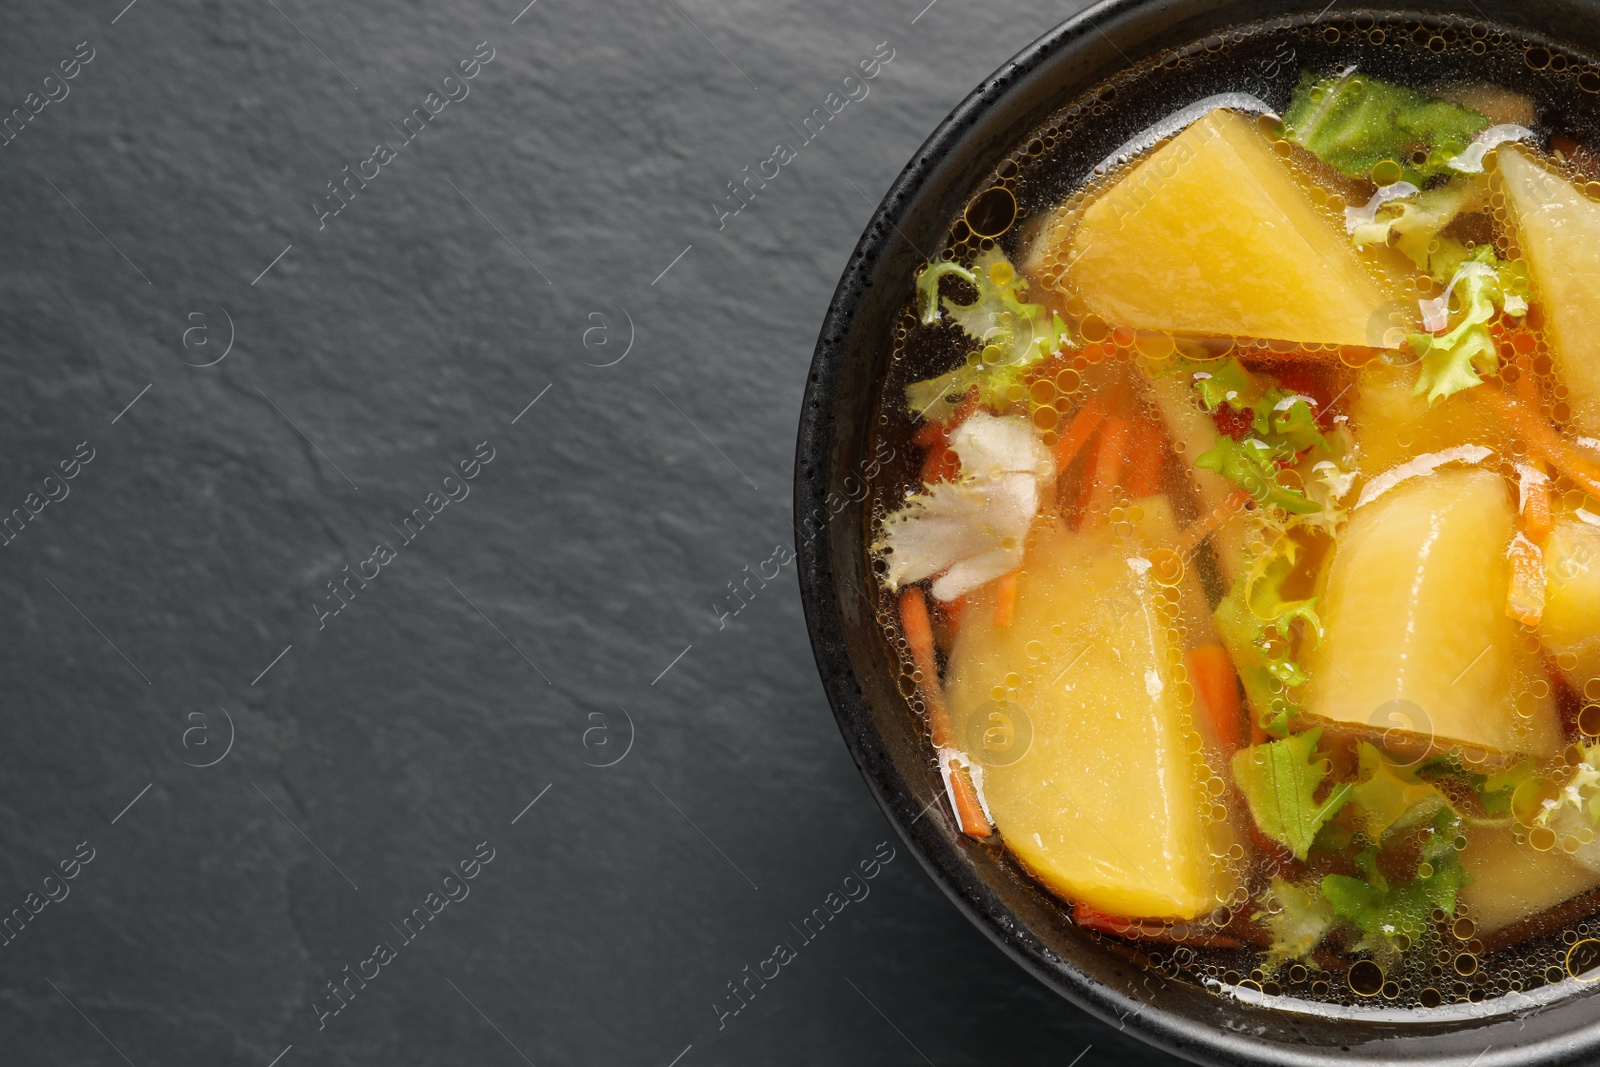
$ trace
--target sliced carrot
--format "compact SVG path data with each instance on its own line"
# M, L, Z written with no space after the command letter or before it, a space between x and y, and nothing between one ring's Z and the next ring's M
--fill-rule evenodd
M1089 442L1103 422L1107 415L1106 406L1101 398L1097 397L1088 401L1075 415L1066 432L1062 434L1056 446L1055 457L1057 475L1062 474Z
M1522 493L1522 523L1525 534L1536 545L1542 545L1553 530L1553 507L1551 486L1547 479L1527 478Z
M952 732L942 694L935 650L935 641L925 596L920 588L912 586L903 590L900 599L901 624L911 651L914 664L922 676L920 686L928 716L931 738L935 747L941 749L949 747L952 743Z
M1166 457L1165 436L1160 426L1153 419L1141 418L1133 423L1128 435L1127 480L1127 494L1132 501L1155 495L1160 489L1164 463Z
M962 833L970 837L981 839L989 837L993 830L983 809L968 770L955 759L950 759L947 765L952 804Z
M920 474L921 481L928 486L947 481L952 481L959 477L961 468L958 454L948 446L950 437L977 408L977 392L969 391L956 406L950 419L944 422L924 424L913 436L913 442L927 450Z
M1507 616L1530 628L1538 626L1541 619L1546 597L1546 573L1540 548L1525 537L1519 536L1513 539L1510 551L1511 572L1506 605Z
M1120 416L1112 415L1106 419L1093 469L1086 512L1096 514L1108 513L1120 494L1121 479L1128 455L1130 427L1129 421Z
M997 629L1011 626L1014 616L1018 591L1018 573L1013 571L1000 577L996 582L996 600L994 614L994 624Z
M1221 645L1209 644L1194 649L1189 655L1190 679L1208 714L1213 734L1228 758L1241 747L1244 722L1238 679L1232 659Z
M921 423L911 437L912 444L924 449L932 449L936 447L943 447L947 444L948 432L946 425L940 422L929 421Z
M1467 394L1505 427L1517 435L1591 496L1600 499L1600 466L1570 446L1536 413L1500 391L1486 387L1469 390Z
M949 784L951 804L963 833L976 838L988 837L992 830L978 800L976 789L966 769L948 754L953 746L953 733L944 701L938 673L933 630L925 596L920 588L912 586L902 591L900 602L902 628L910 647L914 664L923 677L919 685L927 712L931 741L943 760L947 760L945 777Z
M1084 446L1082 467L1070 514L1070 527L1075 530L1082 524L1087 514L1091 495L1095 484L1094 476L1099 454L1104 444L1102 434L1096 433Z

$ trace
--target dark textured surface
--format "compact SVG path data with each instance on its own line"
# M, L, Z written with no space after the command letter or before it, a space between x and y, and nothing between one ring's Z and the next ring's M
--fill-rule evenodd
M841 268L880 192L965 91L1072 8L1064 5L572 3L309 5L300 0L11 5L0 14L0 101L9 112L85 40L95 56L1 153L5 346L0 512L49 504L1 549L5 745L0 751L0 909L39 907L47 874L86 841L94 856L0 951L0 1060L18 1064L482 1064L997 1063L1098 1063L1161 1059L1048 994L971 927L903 851L809 944L792 929L892 834L849 760L818 685L787 558L794 423L815 334ZM746 163L753 168L882 41L895 58L724 230L713 206ZM322 230L313 205L352 170L484 40L493 61ZM495 858L409 943L395 927L485 840ZM736 1016L726 986L787 941L799 954ZM396 553L337 616L326 583L364 565L380 541ZM359 969L382 941L396 953L337 1015L327 982ZM394 528L433 493L439 513L409 545ZM83 442L94 455L66 484L44 481ZM476 450L494 458L464 485L443 480Z

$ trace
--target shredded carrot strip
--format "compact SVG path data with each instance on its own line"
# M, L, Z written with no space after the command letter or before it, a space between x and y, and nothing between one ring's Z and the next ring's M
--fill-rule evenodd
M968 770L952 758L948 765L952 804L963 835L983 840L991 835L992 828L984 812Z
M964 595L942 605L947 627L950 631L953 639L960 631L963 617L967 604L967 599Z
M1089 513L1108 513L1119 493L1119 488L1128 453L1130 428L1129 420L1113 414L1106 419L1099 447L1096 453L1092 477L1086 481L1091 486L1086 508Z
M1134 421L1129 434L1127 467L1127 494L1133 501L1159 493L1166 452L1164 435L1160 426L1152 419L1142 418Z
M1248 491L1241 488L1236 490L1211 513L1182 531L1171 547L1180 558L1186 560L1209 538L1220 530L1236 515L1248 506L1252 498Z
M938 674L933 631L925 596L919 587L908 587L901 593L900 606L902 627L911 650L913 662L923 677L919 685L927 712L931 741L942 757L953 746L953 736ZM952 758L947 768L953 809L963 833L980 839L989 836L992 830L978 800L975 788L966 770Z
M936 748L950 748L953 738L941 688L935 652L935 641L925 596L920 588L912 586L903 590L900 599L900 607L902 627L911 650L913 662L923 678L919 684L927 711L932 742Z
M1104 446L1103 436L1097 433L1085 446L1084 462L1070 518L1071 528L1075 530L1082 524L1087 514L1091 495L1095 484L1095 473L1099 454Z
M940 482L952 481L959 477L961 469L958 455L953 449L940 445L929 450L924 459L919 478L925 486L931 486Z
M1189 671L1192 684L1204 703L1214 735L1228 758L1240 748L1244 723L1238 680L1231 657L1221 645L1210 644L1194 649L1189 656Z
M1013 571L1000 577L996 582L996 599L994 615L994 624L997 629L1011 626L1014 616L1018 592L1018 573Z
M1522 511L1523 529L1529 539L1536 545L1542 545L1552 531L1554 523L1552 493L1549 481L1531 480L1526 488Z
M1541 619L1546 597L1546 574L1541 551L1537 545L1523 537L1513 539L1510 552L1511 572L1506 605L1507 616L1530 628L1538 626Z
M1089 401L1077 412L1067 430L1058 441L1055 451L1056 475L1062 474L1087 444L1103 422L1106 416L1105 404L1097 397Z
M1600 466L1571 447L1538 415L1503 393L1491 388L1476 388L1467 393L1501 424L1522 439L1591 496L1600 499Z

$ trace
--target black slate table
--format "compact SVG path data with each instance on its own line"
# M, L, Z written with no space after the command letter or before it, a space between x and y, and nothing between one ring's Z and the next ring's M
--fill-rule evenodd
M19 0L0 11L0 238L3 242L0 493L3 700L0 783L0 1062L19 1065L588 1064L1082 1064L1164 1059L1046 992L969 925L900 845L851 765L817 683L793 577L790 493L794 430L811 347L840 270L877 198L934 125L978 80L1073 9L1069 4L655 0L319 4L298 0Z

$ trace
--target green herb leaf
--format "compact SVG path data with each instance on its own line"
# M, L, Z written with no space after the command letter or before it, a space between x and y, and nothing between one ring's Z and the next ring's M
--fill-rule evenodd
M1387 760L1376 746L1363 741L1358 746L1361 781L1352 788L1351 800L1362 809L1366 831L1372 841L1379 842L1391 831L1402 831L1431 818L1446 806L1445 799L1433 785L1413 779L1404 769Z
M1233 774L1261 831L1288 846L1297 859L1304 860L1319 828L1349 800L1351 785L1341 782L1320 803L1314 796L1330 770L1326 759L1315 752L1322 729L1316 728L1283 740L1245 748L1235 754L1232 763Z
M1179 368L1190 373L1192 383L1206 412L1214 412L1224 404L1241 411L1249 411L1253 418L1253 429L1260 434L1268 434L1271 428L1268 416L1271 406L1268 400L1269 386L1254 375L1236 358L1230 356L1219 360L1200 362L1185 360L1179 361Z
M1391 954L1397 949L1396 939L1402 936L1414 940L1429 930L1435 908L1449 914L1454 912L1457 893L1468 881L1453 843L1460 830L1460 820L1447 809L1436 815L1423 849L1417 877L1406 882L1391 884L1379 877L1369 880L1341 875L1327 875L1321 881L1321 891L1335 914L1361 930L1365 936L1354 946L1355 950ZM1369 864L1369 870L1375 875L1376 869Z
M1367 178L1376 164L1389 160L1399 165L1402 178L1420 186L1430 176L1449 173L1448 161L1461 153L1489 122L1483 114L1356 72L1319 79L1313 71L1305 70L1284 119L1288 137L1349 178Z
M1537 764L1529 760L1523 760L1509 768L1487 777L1477 776L1479 780L1477 784L1480 800L1486 814L1493 816L1511 815L1511 800L1517 788L1530 779L1540 776L1540 770Z

